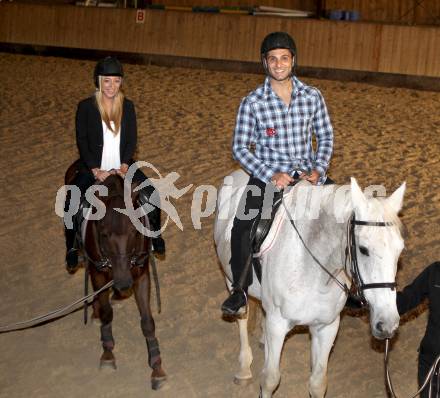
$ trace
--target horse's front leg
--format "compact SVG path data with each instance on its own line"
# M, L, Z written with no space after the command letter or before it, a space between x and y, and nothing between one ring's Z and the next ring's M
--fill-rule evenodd
M239 361L240 367L234 378L234 382L239 385L245 385L249 384L252 380L252 373L250 368L253 360L252 350L249 344L248 331L248 314L247 314L241 318L238 318L237 321L239 329L240 345Z
M115 344L112 332L113 311L109 299L109 291L108 289L98 294L97 301L94 306L94 309L97 309L99 314L99 318L101 322L101 339L103 350L100 360L100 368L108 367L116 369L116 363L113 351L112 353ZM106 280L101 276L97 275L92 277L92 281L95 291L106 284Z
M151 384L153 390L157 390L163 385L167 378L166 374L162 367L161 359L158 340L155 336L155 324L152 316L150 304L150 276L149 278L148 267L140 276L139 278L135 279L134 288L135 297L141 318L141 328L147 344L149 366L153 369L151 376Z
M280 380L280 373L279 368L281 352L286 334L289 330L289 322L282 317L278 309L275 309L275 312L266 314L265 327L265 358L264 367L261 376L261 385L260 398L270 398L278 385Z
M312 398L323 398L325 395L327 387L327 368L329 355L339 328L340 319L339 314L334 322L328 325L312 326L309 327L312 339L311 344L311 362L312 372L309 381L309 393Z

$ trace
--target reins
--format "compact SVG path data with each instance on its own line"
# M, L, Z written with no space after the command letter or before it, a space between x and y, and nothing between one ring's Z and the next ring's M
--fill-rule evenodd
M363 226L388 227L394 225L392 222L383 222L361 221L356 220L353 212L353 214L347 223L347 245L344 269L349 272L355 284L357 298L361 301L364 306L367 304L363 292L364 290L378 288L389 288L393 290L396 288L396 282L385 282L365 284L360 274L356 253L356 243L354 230L356 225ZM293 218L286 205L283 197L279 200L281 200L284 208L288 216L290 223L296 232L303 245L309 254L325 273L329 275L347 295L351 295L350 290L346 284L339 281L317 258L308 247L298 230L293 219ZM348 270L347 263L348 261L350 264L350 270Z
M288 216L290 223L296 232L303 245L309 254L313 259L320 267L323 271L329 275L339 286L342 290L348 294L350 294L350 291L348 287L345 283L341 283L319 260L312 252L306 244L303 238L299 232L287 207L284 200L284 197L280 199L285 210Z

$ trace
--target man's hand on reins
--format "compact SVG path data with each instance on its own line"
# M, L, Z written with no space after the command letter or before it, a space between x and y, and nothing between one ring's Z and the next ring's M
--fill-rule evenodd
M313 185L317 185L318 181L320 177L320 173L316 170L312 170L310 174L308 174L304 173L300 175L300 179L306 180L313 184Z
M288 185L294 181L294 180L289 174L280 172L274 174L271 179L271 183L279 189L283 189L287 187Z

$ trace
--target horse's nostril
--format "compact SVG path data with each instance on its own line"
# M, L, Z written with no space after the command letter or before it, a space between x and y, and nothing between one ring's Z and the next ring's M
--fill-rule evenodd
M119 291L119 292L123 292L128 290L132 287L132 283L127 281L121 282L116 282L115 280L115 286L114 284L115 289Z
M376 330L380 332L383 332L384 331L383 326L383 322L378 322L376 325Z

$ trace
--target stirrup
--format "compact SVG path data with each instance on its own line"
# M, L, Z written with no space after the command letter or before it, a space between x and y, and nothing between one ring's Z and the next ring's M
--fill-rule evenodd
M229 316L242 316L246 314L247 312L248 301L248 297L246 292L244 289L238 288L240 289L233 289L233 290L230 295L223 303L221 308L224 315ZM227 302L237 293L238 293L242 296L238 297L241 299L244 295L244 304L235 309L230 307Z

